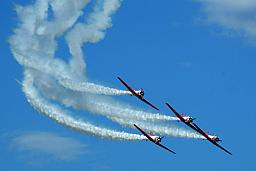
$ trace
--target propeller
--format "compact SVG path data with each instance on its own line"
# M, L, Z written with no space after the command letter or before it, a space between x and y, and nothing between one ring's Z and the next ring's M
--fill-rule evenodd
M162 137L160 137L158 138L158 142L161 142L164 137L163 135Z
M196 120L196 118L192 118L192 121Z
M142 95L143 97L144 93L144 91L141 87L140 91L140 95Z

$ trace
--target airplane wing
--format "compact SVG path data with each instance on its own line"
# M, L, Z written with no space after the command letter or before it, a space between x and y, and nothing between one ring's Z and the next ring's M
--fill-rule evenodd
M165 149L174 154L176 154L176 152L175 152L163 145L159 143L154 143L157 145Z
M154 109L159 110L159 109L149 102L143 98L142 100L140 97L139 97L142 101L154 108Z
M133 89L123 80L119 77L117 77L122 84L134 95L137 95Z
M173 112L181 121L191 128L197 132L202 133L200 132L199 132L197 128L192 125L190 124L192 123L189 123L185 122L184 118L170 105L167 103L166 104Z
M157 110L159 110L159 109L149 102L137 94L126 82L119 77L117 77L122 84L124 84L125 87L135 96L145 103Z
M201 134L201 133L197 128L192 125L190 124L192 123L186 123L185 121L185 124L189 126L191 128L197 132Z
M174 153L175 155L176 153L165 146L159 143L157 143L154 141L155 140L151 138L148 134L135 124L133 125L145 136L152 142L157 145L169 151L170 152Z
M198 131L198 132L204 136L206 136L204 137L208 139L210 137L198 126L196 125L198 124L192 123Z
M153 139L144 131L135 124L133 125L145 136L151 141L155 143L154 139Z
M172 106L167 103L166 104L173 112L181 121L185 122L185 121L181 116Z
M192 124L198 129L199 133L200 133L206 138L208 138L206 139L210 141L210 142L224 151L229 154L232 155L232 153L227 150L216 142L212 141L208 135L198 126L194 123Z
M226 149L215 142L215 144L213 141L212 143L227 153L231 155L233 154L227 150Z

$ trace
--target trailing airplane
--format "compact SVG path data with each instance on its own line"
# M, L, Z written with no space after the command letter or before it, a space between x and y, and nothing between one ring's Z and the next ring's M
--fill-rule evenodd
M200 133L209 141L216 146L223 150L227 153L231 155L233 154L218 144L217 142L221 141L223 140L219 139L219 137L215 135L207 135L209 134L205 132L199 127L194 123L193 124L198 131Z
M160 143L163 137L157 136L153 136L152 133L148 134L135 124L134 125L146 138L146 140L149 140L155 144L165 149L174 154L176 154L175 152L165 146L161 144Z
M140 100L154 108L154 109L159 110L159 109L152 104L146 100L144 98L144 91L143 89L135 90L130 87L126 82L119 77L117 77L121 82L131 93L131 95L133 95L140 99Z

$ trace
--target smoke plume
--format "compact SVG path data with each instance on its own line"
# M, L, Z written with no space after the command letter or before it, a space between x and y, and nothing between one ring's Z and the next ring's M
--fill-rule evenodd
M123 127L128 127L133 128L134 123L138 124L143 129L163 135L191 138L203 138L195 133L175 127L172 123L167 126L162 122L177 120L177 118L157 113L146 112L141 109L136 109L131 106L115 100L111 96L130 95L130 92L104 86L88 81L86 70L86 56L81 48L89 43L96 43L104 38L106 30L111 27L111 17L121 5L119 0L99 0L94 3L94 8L85 15L84 10L86 6L90 3L89 0L36 0L34 4L26 6L16 6L16 10L19 22L13 34L9 40L10 45L13 55L19 64L23 66L24 70L24 78L22 82L23 91L30 105L39 112L60 124L83 133L104 138L120 140L139 140L146 139L142 135L115 130L102 125L98 126L80 118L74 117L75 113L68 110L70 108L88 113L105 117L117 123ZM58 43L57 38L64 37L69 49L70 57L68 62L56 57L55 54L58 47Z

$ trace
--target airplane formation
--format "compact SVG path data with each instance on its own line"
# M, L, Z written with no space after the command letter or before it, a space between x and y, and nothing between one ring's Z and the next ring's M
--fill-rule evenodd
M170 104L166 102L167 107L174 113L179 120L192 129L200 134L207 140L225 152L230 155L232 155L232 153L220 145L219 146L218 142L222 141L218 136L214 135L210 135L206 132L201 129L197 124L192 121L196 120L190 116L183 116L183 114L179 114ZM140 131L145 137L145 140L148 140L157 145L170 152L174 154L176 154L177 153L165 146L160 143L163 137L158 136L154 135L151 131L149 134L147 133L137 125L135 124L134 123L134 127ZM134 96L141 100L143 102L155 109L159 111L159 109L155 106L149 102L145 99L144 98L144 91L142 88L138 90L136 90L130 87L124 80L119 77L117 77L120 82L129 90L131 96Z

